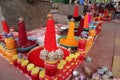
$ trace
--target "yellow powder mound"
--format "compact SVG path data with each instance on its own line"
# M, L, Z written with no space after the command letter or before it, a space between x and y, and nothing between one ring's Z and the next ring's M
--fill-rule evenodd
M65 38L61 38L60 40L60 44L67 46L78 46L78 41L76 40L68 40Z
M67 46L78 46L78 40L75 39L74 35L74 31L75 25L73 21L71 21L70 23L69 21L69 26L68 33L66 37L67 38L61 38L60 40L60 44Z

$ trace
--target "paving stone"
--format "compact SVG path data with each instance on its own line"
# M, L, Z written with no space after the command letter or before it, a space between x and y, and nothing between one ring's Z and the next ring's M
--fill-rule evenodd
M27 77L18 70L11 64L5 59L1 56L0 57L0 80L29 80Z
M107 22L104 22L102 28L102 29L96 40L94 45L93 45L91 49L87 55L88 56L92 57L92 62L90 63L82 62L84 63L80 65L78 69L78 70L84 74L85 74L83 70L84 65L85 66L89 66L92 70L93 72L97 72L95 71L100 67L105 66L109 68L109 70L112 70L112 64L114 55L115 41L116 27L117 27L119 26L114 24L116 23Z
M114 57L112 70L113 73L116 78L120 78L120 56L116 56L116 54Z

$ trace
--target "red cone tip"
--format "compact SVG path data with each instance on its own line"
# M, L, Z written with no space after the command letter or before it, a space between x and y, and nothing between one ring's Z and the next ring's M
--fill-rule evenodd
M53 17L53 16L50 12L47 16L48 19L52 19Z
M6 22L4 17L1 18L2 22L1 20L2 24L2 27L4 32L9 33L9 28L7 24L7 22Z
M74 12L73 17L78 17L78 12L79 8L78 10L78 5L77 3L74 9Z
M5 21L5 18L3 17L0 19L3 21Z
M78 4L75 5L78 6Z
M20 45L22 46L26 46L28 43L27 35L26 31L25 24L22 17L19 18L18 27L18 40Z
M25 18L21 17L20 16L19 21L24 21L24 19Z

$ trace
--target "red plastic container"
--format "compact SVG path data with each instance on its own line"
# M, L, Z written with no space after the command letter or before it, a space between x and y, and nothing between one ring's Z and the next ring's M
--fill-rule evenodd
M58 62L52 63L45 62L44 65L45 63L45 72L47 76L53 76L57 74L58 73L58 69L57 68Z
M32 80L39 80L39 73L40 69L38 67L34 67L31 72L31 76Z
M96 30L96 34L99 34L100 30L101 32L102 22L98 24Z
M21 62L25 59L21 58L23 59L17 59L18 67L20 70L21 68Z
M17 60L13 60L13 64L16 68L18 65Z
M22 71L23 73L27 73L27 66L21 66Z
M85 52L81 52L80 56L79 60L80 58L80 61L83 61L85 57L85 53L87 52L83 51Z
M23 60L21 64L21 68L23 72L23 73L27 73L27 64L30 62L27 60Z
M39 73L39 80L45 80L45 70L41 70Z
M37 74L31 74L31 76L32 80L39 80L39 75Z
M30 77L31 75L31 70L34 68L34 64L31 63L27 65L27 72Z
M45 80L59 80L57 75L51 76L49 76L45 75Z
M86 44L87 40L85 39L81 39L79 40L78 41L78 51L82 51L81 52L85 51Z
M67 59L65 59L67 63L66 62L66 66L70 66L72 61L72 59L69 55L68 57L65 58Z

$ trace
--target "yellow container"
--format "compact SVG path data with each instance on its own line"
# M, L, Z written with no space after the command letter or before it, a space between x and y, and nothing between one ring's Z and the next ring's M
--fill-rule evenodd
M6 50L6 57L9 58L11 57L12 59L12 56L16 54L17 53L16 49L11 49L13 50Z
M72 60L71 57L67 56L69 57L66 57L66 61L69 62Z
M17 62L20 63L25 59L23 58L21 59L17 59Z
M18 59L18 55L16 54L17 55L13 55L12 58L13 60L17 60Z
M96 30L94 29L90 30L89 31L89 36L93 36L94 37L96 33Z
M86 43L86 51L89 51L91 44L90 43L90 39L88 39Z
M0 46L0 55L2 52L2 46Z
M6 57L9 61L13 61L13 57L15 54L8 53L6 50ZM17 59L16 58L16 60L17 60Z
M69 57L71 57L73 60L75 57L75 55L74 54L70 54Z
M7 56L6 52L2 52L2 54L4 57L8 57Z
M86 51L89 51L93 43L94 37L93 36L89 36L87 40L86 47Z
M72 58L68 56L67 58L66 56L66 62L67 62L66 66L70 66L72 62Z
M4 48L2 48L2 55L5 56L6 56L6 49Z
M11 50L7 49L6 52L13 55L17 53L17 50L15 49L9 49Z
M34 68L35 65L31 63L27 65L27 70L30 71Z
M7 50L8 49L12 49L16 48L16 43L14 38L5 38L5 42Z
M8 58L9 62L12 62L12 60L13 62L12 57L10 57Z
M31 74L33 74L34 75L39 73L40 69L38 67L34 67L31 72Z
M64 64L66 64L66 61L64 60L60 60L60 64L66 65Z
M45 70L41 70L39 73L39 77L40 79L43 78L41 79L45 78Z
M78 52L76 52L74 56L76 60L80 55L80 53Z
M64 66L64 65L59 63L57 67L57 69L62 70Z
M21 64L21 66L25 66L30 62L27 60L23 60Z
M70 66L66 66L67 69L70 69Z

